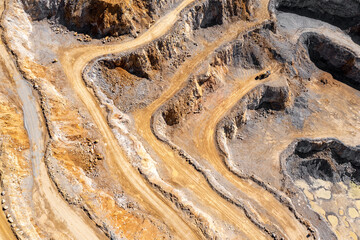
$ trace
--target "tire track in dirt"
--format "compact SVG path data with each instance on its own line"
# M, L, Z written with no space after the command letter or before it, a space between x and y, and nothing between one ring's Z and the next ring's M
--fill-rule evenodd
M223 102L219 108L211 115L210 119L211 123L207 124L206 132L206 136L195 134L200 139L204 139L207 141L198 143L199 148L199 152L204 153L205 159L210 155L217 156L209 159L219 172L225 176L228 181L246 194L249 194L256 203L263 206L267 213L271 218L263 216L266 220L267 224L273 224L272 219L276 219L282 230L292 239L303 239L308 233L307 228L300 222L288 208L277 200L272 194L261 187L242 179L237 176L228 170L221 159L214 143L214 129L216 129L216 125L222 115L226 113L239 99L239 97L243 96L249 91L258 85L250 82L249 85L243 85L244 89L235 91L227 101ZM137 124L137 128L140 134L149 144L154 150L159 149L155 152L163 159L169 159L166 161L170 162L170 159L176 157L171 154L172 150L166 155L167 148L148 130L151 129L147 122L160 106L170 99L176 92L184 87L184 83L196 67L198 63L205 59L212 51L210 51L201 56L203 53L198 55L192 60L190 64L185 63L184 67L180 68L178 74L175 74L171 82L174 82L170 88L159 98L146 108L138 111L133 115ZM176 159L179 160L169 163L171 171L179 175L179 171L175 169L174 165L182 159ZM185 185L189 178L180 184ZM267 10L262 10L259 14L263 14ZM224 111L220 116L219 109ZM191 177L192 172L186 177ZM213 122L212 117L216 116ZM274 209L279 209L279 211L274 211ZM217 46L222 45L218 42ZM146 115L147 120L144 119ZM203 146L204 148L200 150Z
M174 173L172 176L176 183L182 186L188 186L199 196L203 197L210 194L209 191L205 192L203 188L197 189L190 183L193 176L195 182L200 180L195 178L198 174L197 172L189 169L185 173L182 170L193 166L186 167L183 159L178 156L173 154L173 150L164 143L158 140L151 131L150 120L154 112L174 95L178 91L183 88L186 83L186 81L192 72L196 69L197 65L213 52L218 46L235 38L239 34L257 26L262 22L258 21L257 22L249 23L250 26L243 26L236 34L232 35L228 33L224 34L232 37L227 36L209 45L200 53L180 67L178 71L172 78L171 83L172 83L169 89L150 105L144 109L138 110L134 115L135 122L139 133L156 152L161 159L167 162L168 170ZM225 216L224 219L231 221L231 216ZM252 224L247 222L248 226ZM212 191L215 193L213 189L209 190ZM222 202L222 199L217 201ZM262 189L260 190L264 191L266 190ZM219 210L220 212L224 210ZM205 180L205 184L207 184Z
M202 238L197 231L188 225L169 204L167 200L152 188L133 166L129 162L111 130L101 108L94 96L87 88L82 78L82 74L85 67L93 58L112 53L117 53L142 46L164 35L176 22L179 14L183 9L195 0L185 0L171 12L162 18L146 32L134 40L113 45L101 46L85 46L69 49L62 49L59 53L62 66L64 71L74 90L87 108L103 137L106 144L106 158L110 167L127 193L132 196L153 215L164 221L178 238L187 239L195 239Z
M23 105L24 126L27 132L31 147L31 160L33 164L33 175L34 181L33 196L33 201L35 205L35 213L43 219L45 216L46 221L37 222L37 224L45 224L42 226L50 226L54 231L49 233L64 237L76 239L102 239L106 237L88 218L85 214L72 208L60 195L48 175L46 167L43 161L43 157L45 150L45 137L39 115L39 111L36 106L36 101L29 86L22 77L15 64L12 58L9 54L3 42L1 42L0 49L0 56L3 61L5 66L16 85L18 93ZM1 16L5 8L6 2L3 0L0 4ZM55 233L60 229L54 229L54 226L61 226L61 232ZM9 231L0 236L9 236Z
M82 70L89 61L99 56L111 53L117 53L138 47L146 44L166 33L176 20L176 15L181 11L178 7L173 14L169 14L162 19L140 37L132 41L108 46L93 46L90 52L88 51L89 47L82 47L75 49L65 50L61 58L61 62L69 79L73 84L75 90L81 98L89 110L103 135L107 140L107 148L110 158L115 160L115 164L120 164L117 166L129 165L126 161L126 158L117 143L100 108L97 104L92 94L88 92L81 78L81 74ZM135 114L135 120L138 128L141 135L164 161L168 163L167 167L172 168L172 171L177 173L178 178L174 177L173 181L183 186L187 186L209 205L216 209L223 218L242 228L244 224L253 230L247 232L248 236L259 237L258 231L252 228L255 226L249 221L239 217L240 212L234 213L230 204L226 202L210 188L205 180L199 184L199 177L193 171L192 167L186 164L182 164L183 160L174 155L173 151L167 146L163 146L151 132L150 123L151 116L156 110L160 106L172 96L180 89L181 89L187 78L181 77L191 73L180 72L173 79L175 80L170 89L146 109ZM209 45L203 53L198 55L186 65L188 69L193 69L201 60L205 58L221 44L232 39L242 31L239 31L231 37L226 37L217 42ZM267 11L267 1L265 6L258 14L264 18L269 17ZM123 173L117 172L124 179L136 179L135 173L125 177ZM155 204L155 199L150 197L152 190L146 192L148 198L151 198L151 204ZM138 179L135 184L141 186L145 184L142 179ZM179 6L184 7L193 1L185 1ZM253 27L260 23L260 21L249 23ZM183 178L189 176L188 172L198 177ZM161 210L161 203L155 207ZM132 167L128 166L125 169L130 171ZM243 27L243 32L250 27ZM194 184L189 184L191 178ZM161 219L166 219L163 215ZM220 202L225 204L218 204ZM121 156L120 158L115 156Z
M241 179L229 170L220 156L216 144L215 133L218 122L235 106L237 102L253 89L258 86L272 80L278 76L272 67L271 69L273 73L271 77L265 81L258 81L254 80L256 75L250 76L239 86L211 112L208 118L195 127L193 138L197 150L201 156L203 158L210 162L214 168L232 184L238 189L244 193L247 197L246 201L253 202L265 210L262 217L267 220L267 224L276 224L286 236L291 239L304 239L308 233L307 229L286 206L280 202L268 191L254 183L245 179ZM264 70L265 71L271 68Z

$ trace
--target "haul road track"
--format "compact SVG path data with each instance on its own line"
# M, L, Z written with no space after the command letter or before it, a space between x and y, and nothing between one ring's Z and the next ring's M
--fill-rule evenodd
M185 0L176 9L162 18L144 34L132 41L106 46L83 46L72 49L63 49L60 60L68 79L72 83L74 90L90 112L96 124L100 130L107 144L107 157L111 166L116 166L116 172L125 188L135 195L140 195L138 201L146 206L148 210L165 221L176 234L182 238L191 239L195 238L197 234L185 223L160 195L153 190L130 164L122 150L119 146L96 99L83 83L82 73L87 63L93 59L107 54L124 52L144 45L166 34L176 21L180 12L193 1ZM192 190L206 205L216 210L221 218L237 226L246 233L249 238L258 238L262 235L241 211L217 194L199 174L191 166L186 163L155 137L151 131L150 124L150 118L157 108L182 88L190 73L179 70L173 77L177 81L171 81L171 86L162 96L146 108L135 113L135 121L139 133L150 145L161 158L169 169L176 173L173 177L172 181ZM185 66L195 66L222 44L232 40L241 34L259 25L270 18L267 7L269 1L262 1L261 7L257 12L258 20L237 26L236 30L232 29L216 41L208 45L204 51L189 61ZM284 215L277 216L276 213L273 217L278 218L283 230L294 239L300 239L308 234L306 229L292 214L264 189L258 188L243 188L244 192L256 190L261 192L251 195L258 197L265 193L270 198L268 207L272 205L284 210L284 214L289 214L285 219L281 220ZM250 83L249 87L244 86L248 92L253 87ZM284 227L289 226L288 232ZM233 181L241 181L237 179Z
M45 148L45 135L36 101L28 84L22 77L4 43L1 40L0 47L0 61L6 69L11 77L17 89L18 94L22 102L24 122L25 128L27 132L31 149L31 159L33 167L33 171L34 185L32 191L32 200L37 207L35 209L35 214L44 220L36 222L40 225L61 226L59 229L52 229L49 233L60 238L102 239L106 236L95 226L82 211L73 209L60 195L48 175L46 166L43 159ZM0 218L1 223L0 232L0 239L14 239L14 235L2 211ZM6 0L1 0L0 5L0 14L2 17L6 6ZM4 32L0 30L0 36Z
M161 19L146 32L134 40L107 46L94 46L88 45L59 51L60 61L68 80L72 85L74 90L87 108L103 137L106 147L106 159L117 177L119 182L130 195L135 196L136 200L155 216L164 221L170 228L176 237L182 239L198 239L203 237L196 229L180 216L170 203L148 183L130 163L118 143L97 100L92 93L86 86L82 78L82 74L86 65L94 59L103 55L122 52L137 48L151 42L167 33L177 21L179 13L195 0L184 0L179 6ZM175 74L171 80L171 86L159 98L146 108L138 111L134 115L136 125L139 133L157 154L161 159L166 167L175 173L172 177L171 182L191 190L203 204L211 208L216 216L238 227L249 239L267 239L271 237L256 227L245 215L242 210L218 195L200 173L187 163L165 144L157 139L152 132L150 124L152 116L160 106L168 100L178 91L183 88L189 76L196 66L209 56L216 48L270 19L267 0L263 0L257 12L258 19L254 22L235 24L222 36L212 43L207 44L204 50L184 64ZM199 153L213 165L230 182L265 210L269 216L275 219L282 232L291 239L304 239L308 232L304 225L299 222L291 212L266 190L259 187L255 187L247 181L239 179L225 168L214 145L214 130L219 119L243 96L261 83L252 81L253 75L240 86L237 91L230 95L213 113L205 129L197 130L198 135L196 137L197 146L204 146L198 149ZM67 224L72 236L81 239L95 239L100 237L89 226L76 216L58 214L67 222L71 219L80 221ZM69 214L68 205L61 210L59 206L66 204L62 199L54 210ZM58 202L50 199L52 196L59 197L56 192L51 191L50 195L46 194L50 190L46 189L45 196L49 202ZM8 228L1 228L4 236L13 236ZM267 215L261 216L267 224L271 224ZM0 220L5 224L5 217ZM276 213L271 209L277 209ZM265 196L265 201L261 200Z

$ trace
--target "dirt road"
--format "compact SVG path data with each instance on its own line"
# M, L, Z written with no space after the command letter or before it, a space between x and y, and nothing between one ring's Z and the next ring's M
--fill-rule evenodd
M159 195L131 165L113 134L101 109L97 101L94 97L88 90L83 82L82 75L83 70L87 63L96 57L106 54L124 51L135 48L150 42L166 33L173 25L176 21L181 10L195 0L185 0L174 10L161 19L151 28L145 33L132 41L121 43L116 45L102 46L87 46L70 49L64 49L60 55L60 61L66 74L68 79L72 84L74 90L87 108L101 133L106 144L106 158L110 167L117 176L119 181L128 194L135 197L137 201L156 217L162 219L169 227L178 238L187 239L196 239L200 238L198 232L193 230L178 214L172 207L168 206L169 202Z
M111 166L115 166L116 172L120 177L120 181L129 192L138 197L139 202L146 206L148 210L166 222L178 236L188 239L196 238L197 233L192 230L177 214L144 180L129 163L117 142L96 100L86 87L82 79L81 74L86 64L95 57L111 53L117 53L138 47L152 41L166 33L174 24L180 11L193 1L185 0L172 12L161 19L145 33L133 41L107 46L87 46L71 49L64 49L63 53L60 58L64 70L74 89L88 109L107 143L107 157ZM134 116L137 128L141 135L163 161L166 167L173 173L171 183L190 190L198 198L201 205L208 206L210 212L217 218L232 224L242 230L244 235L253 239L267 238L244 214L242 210L235 207L213 191L204 178L182 159L173 152L170 147L156 139L151 131L150 124L151 117L155 110L182 88L194 68L220 45L235 38L239 33L244 32L270 18L267 9L267 1L263 1L262 8L258 12L259 20L255 22L250 22L245 26L238 26L230 31L217 41L207 46L204 50L182 66L172 79L170 88L159 98L146 108L137 112ZM283 207L279 202L280 206L275 204L269 206ZM299 232L304 229L299 225ZM243 190L248 192L254 188ZM261 195L267 191L262 189ZM297 235L296 229L288 228L294 231ZM277 201L273 198L270 202ZM253 86L249 85L248 90Z
M185 1L171 13L167 15L140 37L132 41L108 46L92 46L90 51L88 46L67 50L65 49L60 59L67 77L73 85L74 89L85 104L105 139L107 144L107 149L108 157L112 166L116 166L117 175L121 176L121 181L130 192L136 195L140 195L140 203L147 205L148 209L169 224L173 231L183 237L195 238L195 234L172 209L168 207L160 197L147 185L139 174L129 164L112 133L104 116L103 116L100 108L93 96L89 93L82 80L81 75L82 71L87 63L94 58L103 54L116 53L138 47L154 40L167 32L173 25L177 18L177 14L188 4L193 1ZM169 147L158 141L152 133L150 127L150 119L154 111L177 91L178 91L185 82L187 78L181 77L179 80L179 75L186 76L185 72L179 71L178 75L173 77L174 81L170 89L146 109L135 115L136 123L140 133L161 158L169 169L174 173L172 182L191 190L201 201L202 205L207 206L212 209L216 217L232 224L242 230L247 237L254 238L267 238L263 234L244 214L241 210L236 208L212 190L204 178L189 165L185 163L182 159L175 155ZM206 47L206 50L187 63L182 69L191 69L204 59L220 45L235 38L238 34L247 30L261 23L261 21L268 19L267 6L267 2L265 2L258 14L263 16L260 21L252 22L245 26L239 26L221 39Z
M282 229L286 231L286 235L291 239L303 239L306 235L306 229L296 220L291 212L277 201L274 201L272 196L267 192L256 191L256 187L240 183L238 178L225 167L223 160L219 155L216 145L215 133L217 124L226 114L247 92L253 88L256 81L249 81L248 79L246 84L241 83L242 86L237 87L233 93L225 99L220 99L219 102L221 102L213 111L207 112L205 117L197 116L196 121L188 128L193 130L189 135L193 136L192 143L196 146L197 150L201 157L211 162L217 171L240 190L246 192L251 201L255 201L267 210L275 209L277 210L266 214L276 216L274 223L279 225ZM336 42L351 49L359 50L358 46L349 39L344 39L342 31L336 32L327 26L319 26L311 27L297 23L292 25L302 27L291 29L293 43L295 44L303 33L316 32L324 35ZM281 153L293 141L298 138L307 137L314 138L339 137L340 133L334 134L332 130L326 129L324 133L319 129L316 131L304 131L300 134L296 133L289 134L285 137L281 139L281 144L272 145L273 148L272 153ZM274 158L279 160L279 154L275 154ZM276 75L272 74L271 78L276 78ZM179 148L185 149L185 144ZM339 39L345 40L339 43ZM253 75L250 79L254 79ZM271 70L274 73L274 69Z
M256 75L253 75L243 82L225 99L204 119L201 123L194 127L193 141L200 156L210 162L215 169L239 190L243 192L247 196L246 201L253 202L257 205L263 208L262 217L267 222L273 225L277 225L284 234L290 239L304 239L308 232L305 226L298 221L290 210L276 199L271 193L256 185L248 181L239 178L228 170L219 154L216 144L215 133L217 124L229 110L233 108L236 103L250 91L259 85L264 83L264 81L258 81L254 80ZM273 74L274 75L266 80L268 81L278 78Z
M35 205L34 212L38 218L36 221L40 229L47 229L47 232L53 237L73 239L102 239L106 237L102 232L97 229L94 223L92 223L84 213L69 206L65 200L60 195L48 175L46 167L43 158L45 150L45 136L43 127L39 115L40 115L35 98L32 93L32 89L28 83L24 80L16 67L12 58L9 54L3 42L0 43L0 56L10 76L12 76L22 103L24 120L25 127L29 138L31 150L31 159L33 167L33 176L34 180L33 195L33 201ZM1 226L0 230L4 230L0 236L6 239L12 239L13 234L6 221L1 216ZM0 1L0 11L2 16L5 6L5 0Z
M0 239L3 240L12 240L16 239L9 225L4 212L1 209L0 218ZM1 17L4 10L4 1L6 0L1 0L0 3L0 13ZM3 43L1 42L0 46L3 46ZM1 33L2 35L2 30ZM1 52L1 48L0 50Z
M245 81L245 83L241 86L219 105L209 118L209 122L204 124L198 125L204 134L197 132L192 134L199 141L195 141L199 151L205 159L209 160L220 174L224 174L225 178L246 195L248 195L250 200L254 201L264 209L267 214L262 216L263 222L270 225L277 224L286 235L292 239L303 239L308 233L306 227L299 222L292 213L273 196L268 192L262 188L248 182L240 179L229 171L224 165L214 144L214 131L219 120L237 101L249 91L258 85L259 81ZM174 155L172 150L164 143L159 141L153 134L150 127L150 121L151 117L160 106L168 100L178 91L183 88L186 81L190 75L203 60L219 46L223 43L231 40L231 33L226 33L228 36L206 47L206 49L181 67L171 80L172 84L169 89L150 105L144 109L139 110L134 115L138 132L165 162L169 166L169 171L174 173L172 177L174 181L182 186L188 186L195 193L200 196L212 195L210 193L192 186L191 179L196 180L197 173L189 169L184 173L182 169L190 168L185 165L181 165L182 159ZM260 23L256 22L243 27L239 32L244 31ZM267 11L263 9L260 11L265 20L268 15L263 13ZM231 222L231 216L223 216L223 219ZM206 129L202 129L201 126L206 126ZM255 78L253 75L250 79ZM221 211L225 209L217 209Z
M219 120L239 99L252 89L258 85L264 83L264 81L254 81L255 75L248 77L247 81L243 81L227 99L223 99L222 103L212 113L208 119L213 123L198 124L199 128L194 127L196 132L189 135L199 137L196 139L202 139L206 142L194 142L198 149L199 153L209 153L204 157L211 162L217 171L224 175L228 181L232 183L238 189L250 197L246 200L256 201L266 213L261 216L262 222L269 225L278 225L283 232L292 239L303 239L308 233L306 229L294 216L291 212L268 192L264 189L239 178L228 171L221 160L214 141L214 131ZM146 108L138 111L134 114L134 118L137 124L137 128L140 134L166 163L169 167L169 171L174 173L172 180L181 185L188 187L201 196L211 195L210 191L204 192L204 188L197 189L192 185L191 180L197 181L200 186L199 178L199 173L193 170L191 166L186 164L183 159L173 154L173 150L164 143L158 140L153 134L150 127L150 119L152 115L158 108L175 94L178 90L182 88L189 76L201 61L213 51L210 46L203 53L197 54L195 58L185 63L174 77L173 85L159 98ZM197 130L202 128L200 126L207 126L203 132L206 136L201 135ZM224 215L223 219L231 222L231 216ZM213 46L219 46L219 42L215 42ZM208 155L213 155L214 157L207 159ZM181 169L189 169L185 172ZM225 211L220 207L219 211ZM244 223L240 224L244 227ZM250 235L249 237L255 238Z
M203 60L219 46L223 43L231 40L231 34L227 33L228 36L208 46L205 50L183 65L171 80L172 86L159 98L146 108L138 111L133 115L136 122L137 129L141 135L164 161L166 161L170 172L173 172L173 181L183 186L187 186L200 196L212 195L208 192L205 193L203 189L197 189L191 185L191 179L198 175L196 172L192 171L185 165L180 165L184 160L174 155L172 150L167 146L156 138L151 131L150 124L150 120L153 113L164 103L168 100L179 90L183 88L185 83L189 76L197 66ZM287 235L293 237L292 239L301 239L307 235L306 228L296 220L292 213L283 205L274 198L270 193L259 187L253 186L246 181L241 180L234 176L227 170L225 166L221 165L221 169L220 173L227 175L227 179L231 182L235 182L236 187L248 194L254 191L258 194L252 194L252 197L256 197L257 201L265 209L280 209L279 213L270 212L272 219L277 219L283 230L286 229ZM231 101L236 101L243 95L256 86L259 82L251 81L246 81L246 83L230 96L217 110L221 109L228 110L231 106ZM220 158L213 141L210 149L204 148L202 152L210 151L208 152ZM215 125L213 125L205 130L209 136L214 136ZM253 26L255 26L260 22L255 22L243 27L238 32L245 31ZM231 221L231 216L223 216L227 221ZM266 223L270 225L273 223L267 218ZM261 203L265 197L267 205ZM214 161L218 164L223 162L221 161ZM181 170L188 168L185 173ZM215 111L213 115L220 114ZM219 118L215 118L215 124ZM220 212L225 209L219 209ZM202 146L201 143L197 146ZM284 221L282 218L285 216Z

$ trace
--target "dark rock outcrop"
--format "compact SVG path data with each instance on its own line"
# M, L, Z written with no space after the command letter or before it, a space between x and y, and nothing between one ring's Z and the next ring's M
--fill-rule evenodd
M333 42L324 36L316 34L309 34L305 37L307 38L305 42L311 61L319 68L324 71L328 72L333 75L334 78L345 83L358 90L360 90L360 59L350 50Z
M340 0L277 0L277 9L283 11L288 12L292 12L301 15L310 17L316 19L322 20L339 27L343 29L346 29L356 24L360 23L360 2L356 0L338 1Z
M172 7L178 1L172 0L162 0L158 1L154 0L149 1L143 0L136 0L132 1L124 0L117 0L113 1L107 0L77 0L22 0L26 11L30 14L33 20L40 20L48 18L54 18L67 27L72 30L88 34L94 37L99 38L107 36L116 36L126 34L135 34L145 28L160 14L170 7Z
M288 102L290 93L287 85L274 86L263 84L256 88L239 101L239 103L231 110L230 114L226 117L218 124L217 128L224 132L226 137L230 139L234 138L239 128L247 122L247 118L246 114L247 110L252 110L260 112L263 111L276 111L285 110L286 106Z
M286 161L287 163L287 171L294 179L304 179L308 181L310 176L316 179L320 179L333 182L343 181L347 183L350 181L360 184L360 147L349 147L337 140L329 139L331 140L301 140L296 144L294 153L289 156Z
M190 12L192 21L193 29L205 28L212 27L217 25L221 25L226 22L236 21L237 20L242 19L244 20L248 18L252 15L252 11L251 7L254 1L252 0L227 0L229 1L221 0L208 0L203 3L199 4L193 8Z

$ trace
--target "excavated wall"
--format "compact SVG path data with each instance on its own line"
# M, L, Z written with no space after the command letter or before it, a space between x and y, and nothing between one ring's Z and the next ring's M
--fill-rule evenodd
M177 5L181 1L177 0L150 0L152 1L140 0L130 1L117 0L113 1L107 0L92 0L88 1L82 0L78 1L70 0L57 0L53 1L47 0L22 0L26 11L30 14L33 20L40 20L48 18L54 18L60 23L72 30L87 34L95 38L101 38L107 36L116 36L128 34L135 36L143 30L148 28L160 16L166 14L167 11ZM190 15L194 20L193 25L194 29L211 27L215 25L220 25L224 22L230 19L239 18L245 19L251 15L251 4L254 0L232 0L228 1L220 0L209 0L199 4L192 10Z
M312 62L320 69L324 71L328 72L333 75L334 78L345 83L358 90L360 90L360 60L353 51L349 49L334 42L322 35L310 33L303 36L306 40L305 39L305 44L308 50L309 56Z
M336 0L277 0L275 4L277 9L280 11L289 12L297 14L315 19L321 20L329 23L342 29L346 31L355 42L360 43L360 1L355 0L340 1Z
M231 111L217 126L219 135L222 131L228 139L232 139L237 135L238 129L242 127L247 121L251 121L253 119L248 119L249 115L248 110L261 111L284 111L289 101L290 94L289 89L287 85L273 86L265 84L261 85L248 94L242 99L239 102Z
M222 25L226 21L230 21L236 19L246 19L252 15L252 6L254 2L253 0L232 0L228 1L220 0L208 0L202 4L198 5L193 9L191 11L191 18L193 18L193 28L195 29L211 27L217 25Z
M112 56L102 58L94 62L94 63L86 74L89 76L95 87L100 89L105 96L113 101L116 106L122 111L127 112L131 112L137 108L141 108L147 105L161 93L163 87L167 85L163 78L166 69L167 74L171 72L183 63L195 46L194 43L184 36L178 35L176 30L172 35L167 36L156 41L141 49L131 52L126 53L116 57Z
M288 12L292 12L301 15L310 17L316 19L322 20L328 22L333 25L337 26L341 28L346 29L360 22L360 2L357 0L349 0L345 1L333 0L277 0L276 5L277 9L283 11Z
M33 20L40 20L48 18L54 18L67 27L72 30L88 34L94 37L99 38L107 36L115 36L127 34L131 34L135 35L140 31L148 27L150 23L160 15L162 15L169 9L175 6L180 1L176 0L162 0L158 1L154 0L150 1L140 0L131 1L127 0L117 0L113 1L107 0L92 0L88 1L84 0L77 1L71 0L22 0L26 11L30 14Z
M229 78L235 78L242 75L242 69L261 69L265 67L273 55L268 51L261 48L263 47L253 43L254 40L259 39L263 40L259 35L253 34L253 36L243 36L243 39L234 41L219 48L212 56L208 62L204 63L201 69L202 71L191 77L187 86L176 94L174 97L163 106L161 112L166 124L169 126L174 126L178 124L190 114L195 114L202 111L202 103L209 94L214 92L219 88L225 84L234 84ZM225 75L220 74L225 72ZM208 68L204 67L208 65Z
M351 181L355 182L356 184L360 184L360 147L349 147L337 140L325 140L321 141L311 140L301 140L296 145L294 153L287 158L287 171L296 179L304 179L308 181L310 176L316 179L321 179L327 181L336 182L343 181L347 183Z
M177 22L169 34L150 44L135 51L131 51L117 56L107 56L99 59L92 64L86 73L94 87L99 88L106 97L112 100L117 107L122 111L129 112L146 106L157 97L168 84L166 80L179 66L193 55L192 55L201 45L194 35L202 31L212 31L211 27L216 25L229 23L249 16L251 1L247 0L236 0L232 1L216 0L207 0L198 3L183 14L182 20ZM239 54L244 54L249 61L248 68L257 58L249 52L254 51L260 54L260 50L249 44L250 48L248 52L242 53L237 49L233 49L234 53L219 53L218 61L223 61L221 55L228 54L240 55L236 58L244 57ZM211 84L211 79L206 80L204 76L198 81L200 85L206 85ZM221 9L220 15L216 12ZM259 65L259 61L253 64Z

